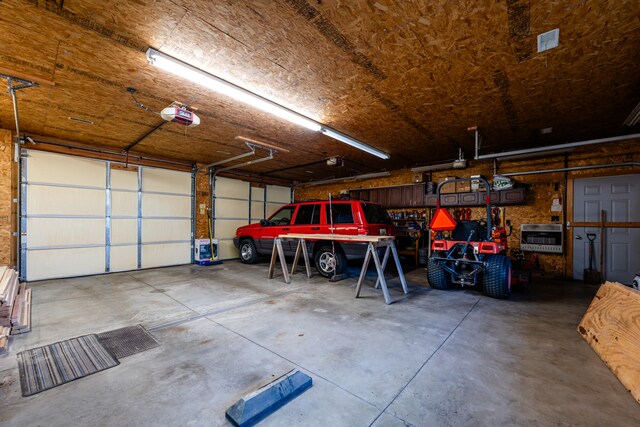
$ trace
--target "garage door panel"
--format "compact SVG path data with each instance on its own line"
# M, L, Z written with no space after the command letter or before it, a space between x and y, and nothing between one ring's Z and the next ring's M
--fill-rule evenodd
M267 202L274 202L282 203L286 204L291 202L291 189L288 187L279 186L271 185L267 185Z
M50 250L36 250L28 251L27 274L28 281L40 280L50 278L69 277L105 273L105 247L97 247L95 248L54 249Z
M81 218L28 218L27 223L27 244L29 248L38 247L63 246L105 244L105 219Z
M142 242L162 242L178 240L185 240L190 241L191 237L191 220L174 220L152 219L142 219Z
M190 195L191 193L191 174L183 172L152 168L143 168L142 173L142 192L155 192L172 193Z
M145 217L176 217L191 218L191 198L184 196L163 195L155 194L147 194L143 193L142 198L142 215Z
M137 258L138 250L137 245L132 245L130 246L112 246L110 254L110 271L124 271L137 269Z
M219 259L233 259L239 257L239 253L238 249L234 246L233 241L229 240L220 240L218 243L218 249Z
M232 179L220 177L217 177L215 183L215 197L226 197L242 199L249 199L249 188L250 184L248 182Z
M264 203L262 202L252 202L251 205L251 214L252 220L255 219L259 220L260 219L264 219Z
M235 237L236 229L248 223L246 220L222 220L218 219L216 222L215 231L216 237L220 239L227 238L231 238Z
M27 185L27 211L29 215L87 215L104 216L106 209L106 194L105 190L82 189L77 188L59 187L35 185Z
M132 190L137 192L138 188L138 175L136 170L128 171L124 170L112 169L111 171L110 184L110 188L112 189Z
M266 207L267 211L267 216L266 214L267 219L269 217L283 206L286 204L280 203L267 203Z
M256 201L262 203L264 202L264 188L256 187L251 187L251 199L252 201Z
M44 182L53 184L74 185L80 184L84 186L88 186L106 188L106 163L77 157L62 155L40 151L30 150L28 154L27 181L32 182Z
M147 268L172 265L186 264L191 262L191 242L186 242L184 243L152 244L142 245L142 267Z
M232 218L237 219L244 218L248 218L249 202L247 201L236 200L222 199L217 199L215 207L215 214L216 218Z
M137 217L138 193L115 191L111 191L111 216L130 216Z
M111 244L136 243L137 245L137 219L111 219Z

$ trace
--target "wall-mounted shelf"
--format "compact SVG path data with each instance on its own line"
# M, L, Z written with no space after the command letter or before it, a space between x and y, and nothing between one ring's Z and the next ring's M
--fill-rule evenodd
M425 183L418 183L409 185L375 188L368 189L350 190L349 194L352 199L364 200L380 204L387 209L398 208L436 207L436 194L425 194ZM485 205L485 192L462 192L460 193L447 193L441 194L441 206L450 207L464 206L467 207ZM510 189L491 192L491 204L495 206L525 204L526 194L524 187Z
M464 193L453 193L441 194L441 205L444 207L454 207L463 206L467 207L476 206L481 206L485 205L485 192L468 192ZM493 191L490 193L491 199L491 204L496 206L524 204L526 199L526 193L524 187L498 191ZM435 207L437 198L435 194L426 195L425 203L427 207Z

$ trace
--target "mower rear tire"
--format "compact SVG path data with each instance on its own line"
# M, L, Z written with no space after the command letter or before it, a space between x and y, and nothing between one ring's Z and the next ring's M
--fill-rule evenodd
M502 255L488 255L486 261L486 265L483 277L483 284L486 295L493 298L502 299L509 297L511 290L512 268L511 261L509 257Z
M428 259L427 270L427 275L428 281L431 287L437 289L444 290L449 289L450 281L450 274L443 269L436 261L431 258L434 256L441 256L435 252L432 257Z

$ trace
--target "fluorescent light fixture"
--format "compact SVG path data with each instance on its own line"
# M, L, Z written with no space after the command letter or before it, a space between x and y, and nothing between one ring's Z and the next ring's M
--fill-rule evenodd
M640 121L640 103L638 103L634 109L629 115L623 124L629 126L633 126L639 123Z
M327 136L342 142L353 147L385 160L390 158L390 155L374 148L361 142L342 133L334 130L328 127L322 126L321 131L323 134Z
M367 179L383 177L389 176L391 172L385 171L381 172L378 172L358 175L346 177L338 178L334 178L325 180L306 182L300 184L302 185L318 185L332 183L346 180L355 179Z
M154 65L164 70L203 86L207 88L257 108L263 111L299 125L316 132L321 130L321 125L313 120L285 107L227 81L190 65L184 62L151 48L147 52L147 59Z
M452 169L453 167L453 163L441 163L443 164L425 165L427 166L416 167L411 169L412 172L424 172L437 170Z
M154 65L177 76L195 83L276 116L316 132L321 132L325 135L383 159L389 159L390 155L374 148L344 134L327 127L312 119L225 80L163 53L150 47L146 53L148 61Z

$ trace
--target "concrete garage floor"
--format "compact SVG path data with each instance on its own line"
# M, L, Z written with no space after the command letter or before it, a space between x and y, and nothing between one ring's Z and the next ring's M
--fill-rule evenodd
M353 299L356 277L332 284L315 274L310 280L299 272L290 286L283 283L281 276L266 281L267 263L248 266L233 261L210 267L186 266L33 283L33 332L13 339L10 355L0 359L0 424L10 426L133 426L229 426L223 412L241 396L295 367L313 377L313 387L259 424L266 426L380 426L617 425L640 426L640 407L575 330L597 288L574 283L539 283L507 300L492 300L475 291L441 291L429 289L423 268L406 274L412 292L404 297L396 279L391 294L397 302L388 307L370 279L361 299ZM100 332L138 323L150 328L162 346L121 360L119 366L27 398L21 397L16 357L18 351L86 334Z

